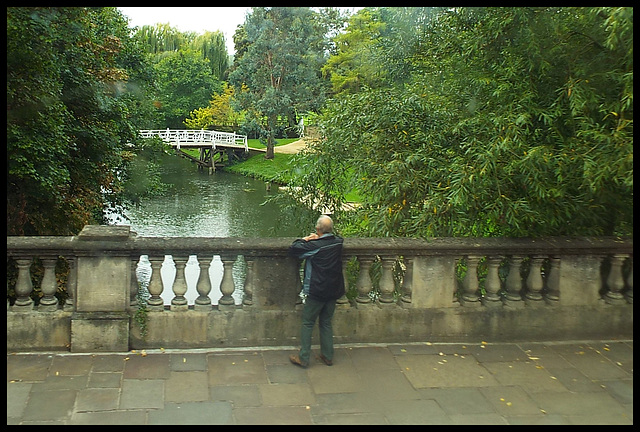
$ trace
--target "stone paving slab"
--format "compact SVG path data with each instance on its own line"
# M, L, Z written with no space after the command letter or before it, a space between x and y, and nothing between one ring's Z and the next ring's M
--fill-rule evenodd
M337 346L333 366L329 367L315 358L316 346L307 369L290 364L288 356L298 351L293 347L265 347L245 349L153 350L140 352L81 354L71 353L7 353L7 424L37 425L106 424L115 425L190 424L235 425L267 424L330 425L345 424L540 425L633 424L633 341L603 341L493 344L485 342L462 344L422 343Z

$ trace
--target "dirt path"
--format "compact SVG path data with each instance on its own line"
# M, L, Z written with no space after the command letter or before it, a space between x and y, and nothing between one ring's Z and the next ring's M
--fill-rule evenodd
M274 153L289 154L295 154L307 146L305 138L301 139L296 141L289 144L274 147Z

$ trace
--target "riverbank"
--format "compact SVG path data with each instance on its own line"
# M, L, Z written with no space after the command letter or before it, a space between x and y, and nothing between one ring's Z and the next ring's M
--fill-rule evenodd
M306 146L305 138L290 143L274 147L274 159L265 159L262 154L252 156L246 160L224 168L225 171L234 173L253 178L282 185L288 185L291 180L291 167L290 163L294 156Z

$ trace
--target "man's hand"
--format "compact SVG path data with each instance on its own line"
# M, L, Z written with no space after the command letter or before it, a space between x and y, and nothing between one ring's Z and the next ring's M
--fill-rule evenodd
M306 242L307 241L313 240L318 238L320 237L316 234L318 233L312 233L307 236L303 238Z

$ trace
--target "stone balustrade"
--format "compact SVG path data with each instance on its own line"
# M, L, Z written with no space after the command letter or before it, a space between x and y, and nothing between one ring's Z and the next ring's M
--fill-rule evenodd
M202 348L227 346L298 345L302 304L300 262L286 254L293 238L146 238L137 236L125 226L88 226L76 237L8 237L8 258L16 276L11 282L16 300L7 303L7 350L69 349L76 352L99 351L122 351L146 348ZM633 337L633 240L617 238L557 238L527 239L501 238L436 238L427 240L398 238L345 238L343 258L348 294L339 300L333 323L336 343L432 341L521 341ZM189 305L185 269L190 256L196 259L200 271L196 282L197 298ZM58 301L59 288L55 271L59 256L67 261L68 271L64 304ZM213 257L219 256L223 268L218 297L212 299L212 279L208 276ZM38 302L33 302L32 261L37 257L42 269ZM161 267L166 255L171 255L177 273L169 284L161 278ZM148 257L151 276L147 283L140 285L136 271L142 255ZM241 281L233 275L234 268L241 268ZM172 300L167 305L161 296L168 292ZM238 292L241 301L233 300Z

